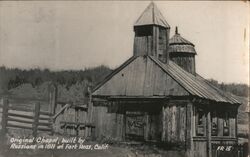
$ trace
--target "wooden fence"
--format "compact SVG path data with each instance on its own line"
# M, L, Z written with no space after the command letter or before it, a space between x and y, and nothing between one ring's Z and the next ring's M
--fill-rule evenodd
M4 136L8 131L8 129L14 128L27 129L32 131L32 135L35 137L37 136L38 132L45 131L49 133L53 133L52 123L51 118L52 114L48 112L42 111L41 112L41 108L40 103L36 103L34 109L30 109L24 108L20 106L14 106L10 105L8 99L3 99L2 110L2 119L1 124L2 128L1 133Z
M34 137L36 137L39 132L46 132L50 134L56 133L68 136L90 137L93 138L95 128L92 124L89 118L87 105L80 105L78 104L57 102L55 106L55 114L48 112L42 111L40 103L36 103L33 110L32 108L29 109L21 106L15 105L10 105L8 99L3 99L3 104L0 104L0 111L2 114L0 118L2 127L1 134L4 135L8 132L8 129L16 128L25 129L31 130Z
M0 119L2 128L1 132L4 136L8 131L8 129L14 128L27 129L32 131L33 136L37 136L39 132L46 132L52 134L56 133L68 136L76 136L85 137L85 138L89 137L93 138L94 133L95 129L91 122L91 117L90 110L88 107L88 103L82 104L73 103L65 102L57 102L57 89L55 85L52 85L49 90L49 100L47 108L48 111L41 110L41 106L39 102L35 103L33 109L23 104L14 105L9 103L8 99L3 99L3 103L0 106ZM2 111L2 117L1 114L1 109Z
M82 105L84 104L79 105L71 103L72 104L66 103L68 104L62 103L57 103L55 111L56 111L56 113L53 118L55 118L54 121L54 131L57 133L70 136L76 136L85 137L85 138L89 137L93 138L95 128L92 124L89 117L87 105Z

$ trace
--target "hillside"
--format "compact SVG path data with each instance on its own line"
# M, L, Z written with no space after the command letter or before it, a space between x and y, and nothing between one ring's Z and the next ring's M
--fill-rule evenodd
M48 100L48 87L51 83L55 83L58 88L59 99L63 101L79 101L84 98L87 92L87 87L92 87L102 80L107 75L111 72L111 69L105 66L97 66L99 67L90 68L83 70L71 70L55 71L51 71L47 69L42 70L40 69L35 69L25 70L14 68L16 69L9 69L4 67L0 67L0 96L5 95L12 98L25 99L29 99Z

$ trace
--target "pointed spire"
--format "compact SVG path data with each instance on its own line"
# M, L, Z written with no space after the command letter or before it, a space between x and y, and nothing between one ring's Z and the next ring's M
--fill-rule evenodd
M179 34L178 31L178 27L176 25L175 30L175 34Z
M163 16L153 1L148 5L148 6L137 20L134 25L134 26L151 25L156 25L161 26L166 28L170 28L169 24L168 24Z
M175 30L175 35L169 40L169 44L171 45L176 44L183 44L190 45L194 46L194 44L189 41L181 36L178 31L178 27L176 25Z

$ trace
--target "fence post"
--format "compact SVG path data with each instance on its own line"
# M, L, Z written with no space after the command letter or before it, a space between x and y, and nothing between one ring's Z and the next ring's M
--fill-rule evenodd
M2 115L2 119L1 126L2 124L1 139L2 139L4 138L7 132L7 124L8 112L9 104L8 99L4 98L3 101Z
M55 112L57 101L57 88L55 84L52 84L50 87L50 96L49 109L53 116L55 113Z
M34 118L33 127L33 136L36 137L37 135L39 121L40 107L40 103L39 102L35 104Z

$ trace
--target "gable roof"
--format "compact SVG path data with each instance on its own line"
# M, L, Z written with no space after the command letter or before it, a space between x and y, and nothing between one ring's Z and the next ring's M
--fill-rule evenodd
M168 24L163 16L157 7L152 1L149 5L144 11L141 15L137 20L134 25L134 26L151 25L156 25L161 26L166 28L170 28L170 25Z
M162 69L148 57L142 57L133 57L130 62L127 62L121 66L125 68L118 68L121 70L116 70L112 75L108 77L104 83L101 86L97 87L93 95L98 97L98 95L101 96L115 97L120 96L128 98L132 97L141 98L165 98L168 96L187 96L190 94L181 86Z
M149 95L148 93L142 92L144 87L138 85L141 81L136 79L141 78L148 76L143 74L141 67L146 66L148 67L144 67L145 70L151 67L147 65L149 64L153 64L157 66L157 68L162 69L164 73L176 82L180 87L175 85L174 87L178 88L182 95L189 95L196 96L203 99L212 100L217 102L221 102L235 104L240 104L240 102L231 95L227 94L219 89L215 87L208 82L203 78L197 74L198 75L194 75L189 73L180 67L172 61L169 61L169 64L165 64L155 58L151 56L133 56L123 64L112 72L108 77L95 88L93 92L93 96L102 95L107 95L111 96L114 94L110 91L125 90L121 85L119 89L112 84L115 83L110 81L117 75L121 75L124 73L119 73L124 69L130 66L130 64L134 64L140 68L129 68L128 71L135 74L131 79L135 80L130 80L126 82L122 82L122 76L115 80L118 85L126 84L130 88L126 90L135 89L134 93L126 93L127 91L118 94L126 96L136 95L138 93L143 96L147 97L148 96L154 96L156 92L156 94L164 96L168 96L174 94L169 92L162 92L163 84L164 80L157 77L160 81L161 86L156 88L151 88L155 91ZM160 76L165 77L165 80L168 79L165 75L161 73ZM146 58L145 61L141 60L139 63L140 58ZM147 64L139 64L143 62L146 62ZM149 79L153 80L156 78L151 78ZM151 82L148 83L155 83L155 81ZM152 71L156 73L160 72ZM165 88L169 87L164 87Z

